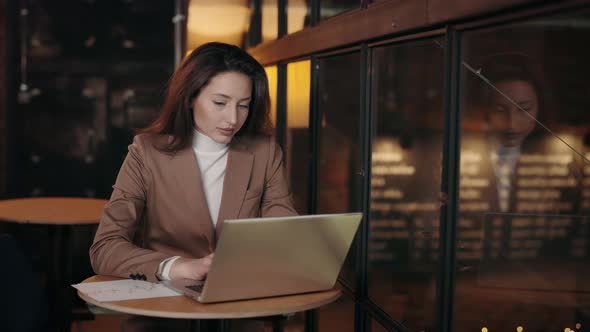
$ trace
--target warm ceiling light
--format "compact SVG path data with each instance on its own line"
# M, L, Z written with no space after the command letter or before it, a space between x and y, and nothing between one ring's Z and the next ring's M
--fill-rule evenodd
M223 1L213 0L191 0L188 9L187 32L187 48L192 49L204 43L212 41L219 41L241 46L244 32L248 29L250 17L250 10L245 0L227 0Z

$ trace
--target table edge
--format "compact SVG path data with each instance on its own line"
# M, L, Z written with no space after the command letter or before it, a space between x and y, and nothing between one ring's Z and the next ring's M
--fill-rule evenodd
M278 315L300 312L317 308L330 303L338 299L343 294L340 289L334 288L330 291L335 291L332 296L323 300L307 305L301 305L296 307L288 308L291 310L274 310L250 312L232 313L220 313L216 314L192 312L178 312L154 310L149 310L134 308L118 305L119 301L107 302L102 302L95 300L78 290L77 295L86 302L102 308L111 310L126 314L132 314L152 317L186 319L226 319L251 318Z
M17 220L6 218L0 217L0 222L24 225L59 226L66 226L70 225L74 226L83 225L98 225L100 222L100 218L91 220L62 221L53 221L29 219L25 220Z
M25 197L2 199L0 201L0 208L8 206L15 203L26 202L62 202L67 201L75 203L80 203L87 204L87 207L97 208L97 209L102 211L109 200L102 198L80 197L72 197L50 196L48 197ZM0 215L0 222L24 225L47 225L51 226L86 225L95 225L99 224L101 218L100 213L98 215L88 218L83 216L81 219L71 220L66 220L67 218L60 220L53 220L29 218L15 218L11 216Z

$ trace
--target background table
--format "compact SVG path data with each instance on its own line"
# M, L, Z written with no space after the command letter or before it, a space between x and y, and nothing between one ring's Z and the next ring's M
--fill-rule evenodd
M202 304L185 296L179 296L108 302L99 302L78 291L78 295L85 301L99 307L123 313L155 317L185 319L228 319L261 317L286 314L315 309L334 301L341 296L341 290L335 288L326 291L258 299L226 302L207 304ZM120 278L99 275L88 278L82 283L105 281L120 280Z
M20 198L16 199L0 200L0 220L25 224L75 225L90 224L98 224L104 206L108 200L88 198L58 197L48 197L46 198Z
M57 318L57 324L60 330L69 331L71 320L71 293L70 286L71 282L72 254L70 247L70 235L72 226L98 224L102 211L107 200L87 198L61 197L46 197L42 198L24 198L0 200L0 221L20 224L49 225L49 238L52 243L53 251L51 255L52 261L48 275L51 279L49 293L49 298L52 317Z

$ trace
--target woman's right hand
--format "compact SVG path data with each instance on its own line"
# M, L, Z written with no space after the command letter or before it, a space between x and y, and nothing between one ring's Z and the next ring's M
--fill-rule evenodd
M209 255L199 259L180 258L175 261L171 267L169 275L171 280L178 279L184 279L203 280L206 276L209 271L210 267L214 254L213 253L209 254Z

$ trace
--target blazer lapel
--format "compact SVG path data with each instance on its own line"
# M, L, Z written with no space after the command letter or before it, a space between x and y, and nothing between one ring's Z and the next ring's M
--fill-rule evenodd
M224 220L237 218L249 183L253 164L253 155L247 151L245 144L239 138L235 138L230 145L223 187L220 209L216 225L215 240L218 239L223 227Z
M214 245L215 236L211 217L203 187L200 170L193 150L189 147L181 150L177 152L173 159L176 163L177 175L179 184L184 184L184 189L189 202L190 206L194 208L196 218L196 222L199 222L207 232L205 234L210 245Z

